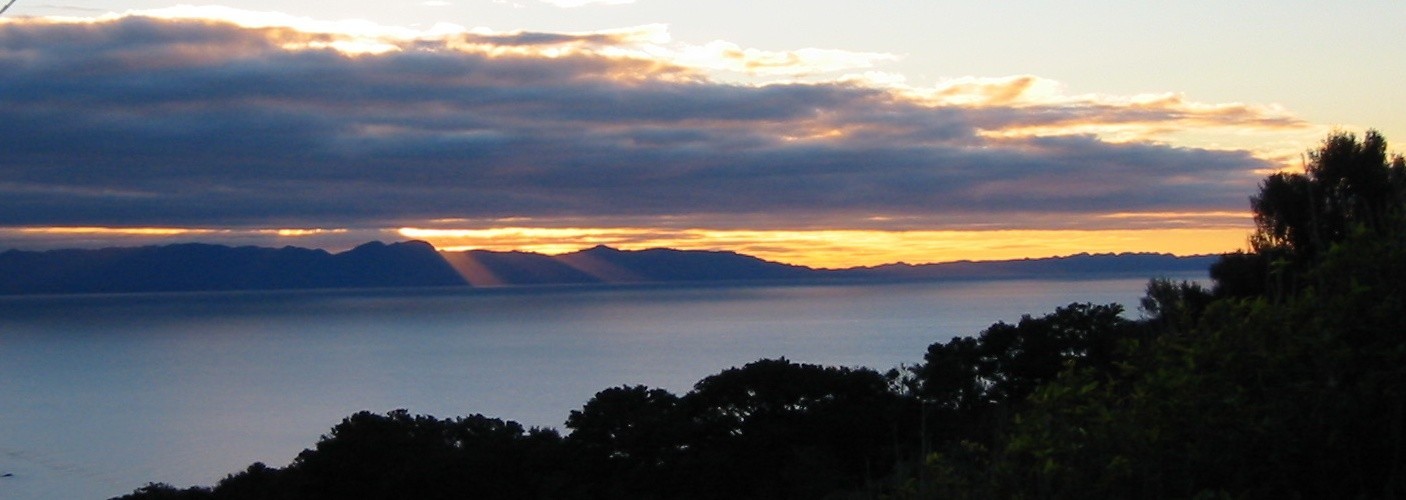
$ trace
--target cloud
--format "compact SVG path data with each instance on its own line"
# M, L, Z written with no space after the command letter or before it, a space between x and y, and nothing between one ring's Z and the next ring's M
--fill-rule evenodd
M1267 161L1252 152L1176 146L1152 140L1160 134L1199 128L1264 131L1300 128L1305 124L1279 109L1249 104L1199 104L1174 94L1153 98L1062 95L1057 83L1031 76L951 81L927 90L849 80L795 81L794 75L871 68L890 56L814 50L768 53L719 42L694 48L672 41L663 25L587 33L504 32L443 25L421 32L356 22L326 22L240 11L175 10L91 19L5 19L0 25L0 180L0 226L195 227L335 227L356 230L419 225L430 219L529 217L542 222L570 220L605 226L689 224L702 228L747 224L753 228L836 227L904 229L1125 227L1147 221L1098 216L1107 213L1167 213L1241 210ZM717 76L716 71L749 71L779 79L744 83Z
M827 49L808 48L781 52L742 47L734 43L718 40L703 45L686 47L670 58L680 64L713 70L720 70L741 73L794 76L871 68L883 63L897 60L900 56L884 53L861 52Z

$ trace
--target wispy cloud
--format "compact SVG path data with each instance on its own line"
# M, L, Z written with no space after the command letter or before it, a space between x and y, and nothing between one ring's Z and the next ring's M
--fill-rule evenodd
M840 227L894 230L1144 227L1146 219L1100 216L1109 213L1179 213L1241 210L1262 169L1275 167L1264 152L1174 145L1167 139L1185 131L1210 129L1262 134L1302 131L1309 126L1282 109L1264 105L1199 103L1177 96L1070 96L1055 82L1033 76L954 79L930 88L913 88L896 79L843 77L877 68L895 56L827 50L761 51L721 42L692 46L673 40L664 25L585 33L499 31L443 25L420 31L357 21L330 22L227 9L185 7L93 19L0 19L0 151L0 226L283 227L394 228L436 219L530 217L547 225L567 219L614 227L669 226L685 221L694 229L746 224L756 228Z
M702 45L688 46L672 51L654 51L658 55L663 55L675 63L698 68L749 74L791 76L868 69L886 62L897 60L899 56L893 54L849 51L828 49L807 48L790 51L770 51L742 47L734 43L719 40Z

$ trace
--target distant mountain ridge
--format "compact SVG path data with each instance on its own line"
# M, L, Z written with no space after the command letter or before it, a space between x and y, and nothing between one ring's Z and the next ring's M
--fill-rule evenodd
M552 256L532 253L482 251L442 252L445 258L472 285L574 284L611 283L686 282L767 280L797 280L817 277L821 271L806 267L773 262L733 252L717 251L691 251L661 248L632 251L620 250L604 246L598 246L576 252Z
M903 263L843 270L847 273L877 278L916 279L993 278L1007 277L1101 275L1135 275L1150 272L1184 273L1206 271L1221 256L1208 255L1180 257L1169 254L1146 253L1093 254L1082 253L1070 256L996 261L959 261L942 263L913 265Z
M384 243L372 242L335 255L323 250L289 247L278 248L238 247L194 243L159 246L29 252L11 250L0 254L0 293L9 294L150 292L418 286L448 286L466 284L430 244L422 242Z
M1178 257L1166 254L1085 254L1057 258L913 265L905 264L826 270L773 262L734 252L655 249L628 251L601 246L561 255L476 250L459 252L439 251L424 241L388 243L371 242L341 253L294 247L236 247L195 243L160 246L39 251L12 250L0 253L0 295L314 289L329 288L488 286L628 283L797 281L912 280L1129 275L1151 277L1161 274L1205 271L1217 256Z

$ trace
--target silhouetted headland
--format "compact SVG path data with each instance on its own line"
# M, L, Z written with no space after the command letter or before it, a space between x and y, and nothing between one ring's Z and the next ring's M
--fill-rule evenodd
M422 240L393 243L370 242L340 253L287 246L282 248L240 247L194 243L159 246L38 251L10 250L0 254L0 294L53 294L427 287L709 282L747 282L868 281L1132 275L1139 276L1204 271L1215 256L1178 257L1166 254L1084 254L1055 258L915 265L900 264L832 270L779 263L733 252L656 249L629 251L600 246L558 256L524 252L440 251Z

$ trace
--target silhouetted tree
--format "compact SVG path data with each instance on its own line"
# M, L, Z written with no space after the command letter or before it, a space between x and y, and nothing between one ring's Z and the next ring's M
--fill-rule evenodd
M1122 307L1116 304L1100 305L1074 303L1039 318L1024 316L1015 325L999 322L982 331L977 338L960 337L943 344L930 344L923 364L916 368L920 387L917 394L939 407L961 410L975 409L985 405L1015 403L1027 396L1038 386L1051 380L1069 366L1088 367L1107 372L1115 359L1118 342L1134 333L1132 322L1121 317Z
M698 436L690 446L688 471L700 485L702 498L815 498L831 492L861 488L871 477L886 472L894 460L895 420L899 402L884 376L872 370L830 367L793 363L784 359L766 359L704 378L682 401L698 429Z
M1271 287L1270 264L1277 259L1266 253L1237 251L1223 255L1209 267L1209 275L1213 283L1212 294L1216 297L1259 297L1268 294ZM1276 273L1276 277L1282 280L1286 277L1281 273Z
M526 499L543 497L552 471L559 467L560 438L552 431L526 430L518 423L476 415L448 420L442 420L398 410L384 415L362 412L345 419L312 449L302 452L288 469L294 476L300 498L404 498L408 499L463 498Z
M297 498L293 493L292 485L288 479L290 475L283 469L270 468L261 462L256 462L239 473L229 475L220 481L213 490L213 500L291 500Z
M1232 255L1212 269L1218 291L1234 296L1251 296L1264 290L1280 298L1308 284L1301 282L1303 274L1328 251L1356 231L1384 234L1404 230L1400 215L1406 205L1406 161L1400 156L1388 157L1386 140L1376 131L1368 131L1360 142L1354 134L1341 132L1329 135L1317 149L1309 152L1303 173L1280 172L1267 177L1251 200L1256 228L1250 239L1254 258Z
M133 491L133 493L112 499L113 500L206 500L212 498L211 489L200 487L193 487L185 489L180 489L165 483L150 483Z
M988 392L993 381L986 375L990 368L983 351L983 344L975 337L956 337L945 343L934 343L929 346L924 357L924 363L914 368L918 385L916 393L931 405L941 409L957 411L969 411L992 403Z
M690 446L691 422L680 406L680 398L667 391L639 386L623 386L600 391L579 410L572 411L565 425L572 430L565 441L577 454L576 466L579 480L577 484L584 487L585 496L607 498L676 498L682 494L677 476L683 452Z
M1215 296L1198 283L1186 281L1174 282L1164 278L1157 278L1149 281L1144 296L1140 301L1140 308L1150 326L1162 331L1180 331L1194 326Z

